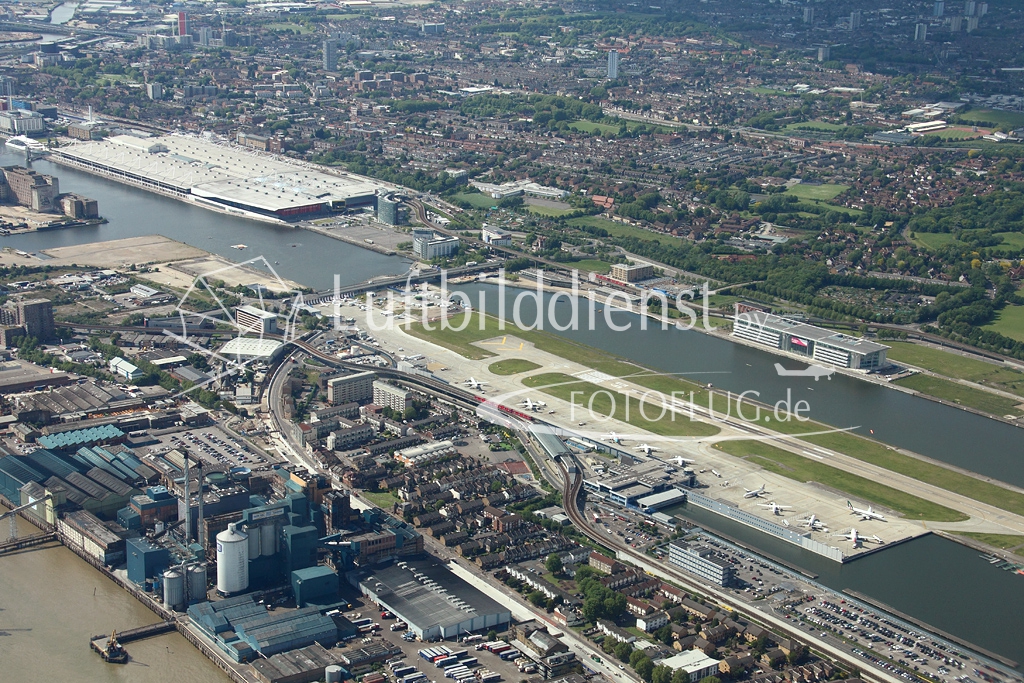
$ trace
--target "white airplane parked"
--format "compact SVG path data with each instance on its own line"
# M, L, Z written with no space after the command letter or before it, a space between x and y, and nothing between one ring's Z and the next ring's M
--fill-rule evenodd
M884 544L884 541L876 535L869 537L860 536L856 528L852 528L849 532L841 534L836 534L833 536L844 538L852 543L855 548L860 546L864 542L871 542L879 544Z
M824 523L813 514L808 517L800 521L801 526L811 529L813 531L823 531L827 532L828 530Z
M875 520L882 521L886 521L885 517L881 514L874 511L872 506L868 505L867 509L856 508L850 501L847 501L848 509L854 514L860 516L861 519L865 521Z
M684 458L678 456L670 458L671 461L677 463L680 467L688 464L693 464L697 461L693 460Z
M528 409L532 411L536 411L545 406L546 406L546 403L539 401L534 401L528 398L519 403L519 405Z
M471 377L464 381L464 384L469 388L477 390L481 390L488 382L482 381L478 381Z
M610 432L609 434L603 436L602 439L617 444L621 444L623 437L614 432Z
M649 444L644 443L634 447L634 450L638 450L644 452L647 456L654 452L658 452L658 449L649 445Z
M792 509L791 506L786 506L778 505L774 502L758 504L759 506L767 508L771 510L774 515L780 515L783 510Z
M778 362L774 366L778 375L782 377L791 376L813 377L815 381L819 381L820 377L825 377L830 380L836 370L816 365L811 365L807 368L802 370L791 370L787 369Z
M754 498L759 497L766 493L768 493L764 484L762 484L759 488L752 490L748 489L744 489L745 491L744 498Z

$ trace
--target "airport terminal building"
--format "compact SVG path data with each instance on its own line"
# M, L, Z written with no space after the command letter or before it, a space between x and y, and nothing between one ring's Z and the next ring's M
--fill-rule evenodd
M389 192L385 186L369 178L346 173L328 173L284 158L265 155L210 139L181 135L142 138L129 135L120 135L97 141L84 141L54 150L54 161L139 187L189 201L203 207L237 215L277 222L290 222L360 207L376 207L377 196Z
M856 370L873 371L888 366L886 355L889 347L874 342L773 315L762 311L751 310L736 313L734 317L733 336L763 346L806 358L808 362L814 362Z

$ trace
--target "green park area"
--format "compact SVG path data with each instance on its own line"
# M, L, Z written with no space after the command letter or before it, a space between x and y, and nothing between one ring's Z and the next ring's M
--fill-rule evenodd
M816 482L890 509L907 518L946 522L962 521L968 518L959 512L903 492L891 487L797 455L760 441L725 441L715 444L714 448L735 456L744 458L770 471L800 482Z
M984 329L996 332L1010 338L1020 341L1024 341L1024 306L1008 305L996 313L995 319L991 322L983 326Z
M585 216L568 220L568 224L579 227L586 226L604 229L610 236L633 238L650 241L659 241L663 243L676 244L680 242L679 238L674 237L630 225L593 216Z
M989 413L997 416L1018 415L1024 411L1017 407L1021 400L1001 396L934 376L921 374L917 374L894 381L897 385L953 403Z
M489 366L488 370L493 374L505 376L517 374L534 370L540 368L540 365L529 360L517 358L510 358L494 362Z
M898 363L910 365L952 378L965 380L1024 396L1024 373L1011 367L927 346L905 342L888 341L884 343L892 348L886 353L890 359Z
M478 209L489 209L497 205L498 200L479 192L461 192L453 196L453 199L465 202Z
M810 184L800 183L787 189L786 194L790 194L806 200L817 201L827 201L832 199L850 189L849 185L829 184Z
M795 419L778 420L771 411L762 409L759 422L762 426L930 484L1016 514L1024 515L1024 495L993 483L964 475L954 470L903 453L885 444L846 431L807 435L829 429L827 425L811 421L801 422ZM475 346L471 342L507 335L533 343L540 350L615 377L628 377L629 381L670 397L673 392L680 392L690 401L690 391L695 405L707 407L710 400L707 390L700 387L700 383L645 369L638 365L594 348L542 331L517 331L512 324L506 324L506 331L499 331L496 319L484 315L485 330L478 330L479 314L475 314L472 323L463 333L448 330L425 332L420 325L412 325L409 333L451 349L469 358L484 358L494 355ZM716 392L713 407L717 414L726 410L726 397ZM745 406L744 415L752 419L753 406ZM452 324L459 326L463 315L453 316Z
M943 246L957 242L956 238L953 234L947 233L935 233L915 232L911 240L917 244L931 250L936 250Z
M981 108L968 110L957 117L962 121L980 125L988 123L997 126L1006 126L1012 128L1024 127L1024 114L1013 112Z
M607 262L596 259L585 259L564 264L568 267L576 269L580 271L590 271L602 274L606 274L610 272L612 264Z
M845 125L819 121L809 121L807 122L791 123L784 127L787 132L804 131L810 131L833 132L845 129Z
M569 124L569 128L580 132L605 134L603 133L616 134L619 130L619 125L607 124L580 120Z
M577 210L571 207L555 207L543 205L527 203L527 208L529 212L539 215L551 217L556 217L565 215Z

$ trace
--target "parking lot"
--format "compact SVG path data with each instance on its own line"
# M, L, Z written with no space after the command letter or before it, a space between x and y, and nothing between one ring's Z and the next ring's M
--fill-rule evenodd
M414 667L425 675L430 683L442 683L446 681L442 670L419 656L419 651L432 645L418 640L405 640L402 636L410 631L391 632L390 628L397 620L393 618L381 619L379 610L375 610L371 602L366 605L345 613L346 618L353 621L372 617L377 628L373 633L357 637L349 642L348 647L353 648L365 647L371 643L385 641L402 649L405 665ZM446 646L453 650L468 650L468 656L478 659L477 671L485 669L498 673L505 682L515 683L531 676L520 672L515 662L501 660L499 656L484 650L476 651L475 646L487 640L483 640L469 643L460 643L453 641L442 641L435 644ZM388 666L380 671L392 679L397 680Z
M161 445L151 448L150 452L161 453L173 449L188 453L191 457L201 459L205 465L215 469L239 467L247 467L251 469L257 469L269 466L271 461L240 439L216 426L211 426L168 434L160 437Z

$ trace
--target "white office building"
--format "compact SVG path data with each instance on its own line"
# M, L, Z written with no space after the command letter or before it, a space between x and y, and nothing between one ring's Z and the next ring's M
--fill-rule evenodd
M816 362L845 368L868 371L880 369L888 365L886 354L890 347L863 339L802 323L759 311L736 312L732 336L800 357L808 362Z
M402 412L412 405L412 396L411 392L403 388L378 380L372 383L373 391L373 403L377 405L391 409L398 412Z
M611 50L608 54L607 78L614 80L618 77L619 61L619 54L617 50Z
M45 123L42 114L34 111L16 109L0 112L0 132L9 133L15 135L30 135L45 132Z
M454 254L459 250L460 242L458 237L439 234L429 230L413 230L413 252L422 259L429 260L440 257L446 257Z
M277 314L263 310L250 305L244 305L235 309L235 320L236 324L241 330L259 333L268 333L272 334L277 332Z
M500 228L487 226L486 224L482 227L481 234L481 238L484 243L497 246L511 246L512 242L512 238L511 233Z
M327 383L327 393L328 403L335 405L354 402L359 403L366 403L374 398L374 381L376 374L370 370L362 372L329 379Z
M713 550L707 547L693 546L681 542L669 544L669 562L694 575L719 586L727 586L731 584L734 578L734 571L732 565L714 556Z

